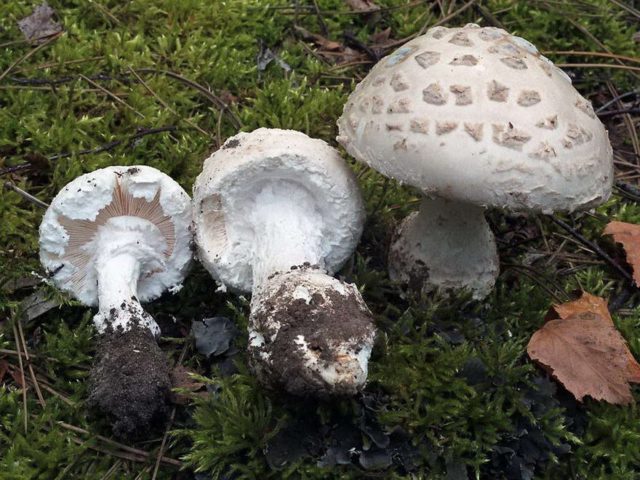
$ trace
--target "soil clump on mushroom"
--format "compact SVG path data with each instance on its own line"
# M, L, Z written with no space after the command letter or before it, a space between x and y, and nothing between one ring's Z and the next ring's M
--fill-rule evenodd
M265 300L264 319L260 313L254 318L256 329L267 339L265 346L251 351L252 355L251 362L260 360L256 357L261 353L267 353L273 361L269 364L270 373L267 378L272 379L271 388L281 388L290 393L301 396L328 397L326 381L317 373L311 375L302 352L302 348L291 350L297 339L302 338L308 345L309 349L318 353L320 361L329 364L338 364L336 345L348 343L354 347L358 354L362 345L366 345L367 338L372 335L373 322L370 314L359 306L358 299L351 293L344 295L334 292L327 292L327 299L318 293L313 294L308 301L300 298L293 301L286 300L286 288L284 284L275 295ZM282 325L278 331L268 327L273 324L273 317ZM347 394L356 394L355 390ZM269 340L275 335L273 341Z
M100 336L95 361L90 374L89 405L99 410L112 419L114 435L124 438L141 438L155 427L164 424L168 411L167 404L171 387L170 374L166 358L149 329L135 325L130 330L110 329Z

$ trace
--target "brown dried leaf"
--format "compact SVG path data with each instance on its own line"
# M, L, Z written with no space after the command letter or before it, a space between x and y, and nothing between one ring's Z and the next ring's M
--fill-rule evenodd
M579 402L586 396L614 404L629 404L634 402L629 383L640 383L640 366L633 357L619 331L615 328L604 299L583 292L581 299L552 307L559 318L550 320L532 336L527 348L529 356L552 374Z
M374 33L369 36L369 40L371 44L378 45L383 45L391 41L390 38L391 30L390 26L384 30Z
M300 35L303 40L312 42L322 50L331 51L336 51L343 50L344 48L343 44L335 41L332 41L318 34L313 33L300 26L294 26L296 32Z
M172 385L174 389L178 389L187 390L192 393L172 392L172 401L177 404L184 405L190 402L194 397L199 395L198 391L204 386L204 383L196 380L190 376L191 372L181 365L177 365L171 372Z
M9 369L9 365L7 361L4 359L0 359L0 382L2 382L6 374Z
M61 24L55 21L54 17L56 13L54 9L49 6L45 0L43 3L35 8L32 14L18 21L18 26L27 40L36 43L43 43L46 38L61 32L62 28Z
M380 10L380 7L371 0L345 0L345 3L353 10L357 12L367 13L371 13Z
M13 367L10 366L8 370L15 383L21 388L25 388L25 384L23 382L23 373L20 369Z
M604 234L608 235L612 235L615 242L622 244L626 254L627 260L633 271L633 277L635 285L640 287L640 225L631 224L617 221L612 221L605 227Z

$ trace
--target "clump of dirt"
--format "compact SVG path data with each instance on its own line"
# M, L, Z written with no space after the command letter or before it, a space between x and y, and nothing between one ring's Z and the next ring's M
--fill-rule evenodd
M290 393L301 396L326 397L330 395L352 395L357 393L358 387L355 382L346 382L333 385L328 384L317 372L307 367L302 348L295 342L301 335L307 343L309 349L317 354L320 362L326 367L333 364L340 372L339 346L348 345L349 349L357 354L361 348L370 345L375 334L374 323L370 312L360 304L360 299L350 291L346 296L334 290L327 291L324 296L315 292L308 303L303 298L291 299L291 293L285 284L271 297L265 300L264 308L252 319L255 330L264 336L266 344L257 348L250 348L252 366L257 372L261 372L260 377L272 388L283 389ZM260 356L268 355L269 361L265 362ZM276 333L274 323L281 324ZM275 340L271 340L275 333Z
M140 326L134 326L131 330L124 332L120 330L110 330L103 334L99 340L96 358L90 374L89 404L108 416L113 421L113 431L116 436L124 438L138 438L164 423L168 412L168 402L171 384L167 360L150 331Z
M222 149L231 149L236 148L240 145L240 141L237 139L231 139L229 140L223 144Z

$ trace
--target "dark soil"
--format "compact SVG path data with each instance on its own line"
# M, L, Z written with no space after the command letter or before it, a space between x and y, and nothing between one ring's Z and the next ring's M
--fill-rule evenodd
M167 358L160 349L154 337L148 329L136 326L126 332L112 330L102 335L99 340L96 358L91 371L90 379L89 405L96 408L112 420L114 434L123 438L138 438L164 424L168 410L167 404L171 387Z
M352 395L357 393L353 384L329 385L318 375L305 366L305 361L300 349L296 347L295 340L298 336L303 336L310 349L315 350L319 353L320 359L328 364L338 363L336 347L345 343L351 344L356 352L370 341L374 333L374 323L370 312L360 307L358 300L353 294L345 296L333 291L327 292L326 299L316 292L308 304L302 299L291 300L284 285L273 297L266 300L266 308L269 313L268 318L253 318L254 328L264 335L267 342L262 349L250 349L254 369L265 372L259 376L273 388L281 388L290 393L301 396L326 397L330 395ZM269 338L275 333L269 328L269 317L280 321L281 326L274 341L269 343ZM260 350L270 354L271 361L269 365L259 359Z

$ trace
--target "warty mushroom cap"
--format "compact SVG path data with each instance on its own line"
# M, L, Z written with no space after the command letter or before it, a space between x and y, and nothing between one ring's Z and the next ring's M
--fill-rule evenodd
M137 290L140 301L149 301L159 296L166 290L175 290L179 289L192 257L191 248L191 204L189 196L172 178L154 168L146 166L106 167L80 176L65 186L52 201L40 226L40 258L43 265L50 273L53 281L59 288L70 293L86 305L96 306L98 302L98 285L95 264L97 253L98 238L108 222L118 222L133 217L143 221L138 224L147 230L164 254L162 263L155 262L152 269L142 268Z
M606 131L594 112L590 103L575 90L569 77L538 52L531 43L497 28L469 24L462 28L436 27L409 42L379 62L349 97L339 122L339 141L351 155L387 176L421 189L426 194L480 205L549 213L558 210L571 211L600 203L610 195L613 178L612 151Z
M355 177L336 150L321 140L311 138L298 131L261 128L249 133L240 133L228 139L222 147L205 160L203 170L196 180L193 193L195 234L200 260L213 277L224 285L242 291L251 291L253 280L253 246L257 241L251 222L251 214L255 193L270 183L289 182L301 188L310 195L315 205L314 211L309 211L321 225L321 246L324 265L319 265L329 274L333 273L349 258L361 235L364 211ZM282 188L273 188L273 194L278 195Z

